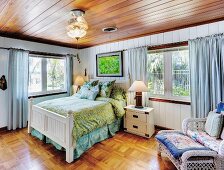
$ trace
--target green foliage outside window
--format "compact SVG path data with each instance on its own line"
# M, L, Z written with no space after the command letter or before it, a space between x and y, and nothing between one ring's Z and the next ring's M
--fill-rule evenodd
M173 95L176 96L190 96L190 91L185 89L186 88L174 86L173 89Z
M64 87L64 62L63 60L53 59L49 59L48 62L48 72L47 70L48 77L47 75L48 79L48 90L63 89Z

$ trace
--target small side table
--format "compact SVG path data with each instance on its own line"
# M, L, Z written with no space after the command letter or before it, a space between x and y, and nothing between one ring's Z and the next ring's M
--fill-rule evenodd
M141 109L135 108L135 106L133 105L129 105L123 108L126 110L126 113L124 117L124 130L127 132L131 133L148 138L149 138L154 134L155 130L154 126L153 111L154 109L149 107L145 107Z

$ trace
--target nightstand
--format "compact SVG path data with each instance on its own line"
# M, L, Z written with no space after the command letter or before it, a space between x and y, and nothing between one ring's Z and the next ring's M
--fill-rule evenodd
M149 107L145 107L141 109L135 108L135 106L133 105L129 105L123 108L126 110L126 113L124 117L124 130L127 132L131 133L148 138L149 138L153 135L155 130L154 127L153 111L154 109Z

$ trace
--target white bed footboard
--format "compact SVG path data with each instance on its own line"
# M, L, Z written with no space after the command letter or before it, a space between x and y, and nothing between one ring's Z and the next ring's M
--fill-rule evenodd
M33 105L33 99L29 99L29 105L28 126L28 133L31 133L32 129L33 128L37 130L44 135L60 145L66 149L66 160L69 164L73 161L74 154L73 156L75 145L75 141L74 143L72 134L73 124L73 114L70 113L66 116L62 116L53 112L47 110L37 106Z

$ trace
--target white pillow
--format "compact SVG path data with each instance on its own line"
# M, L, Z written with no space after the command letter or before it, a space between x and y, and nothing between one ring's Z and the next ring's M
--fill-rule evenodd
M215 137L219 138L223 125L223 116L222 114L211 111L212 112L209 112L205 125L205 130L211 137Z

